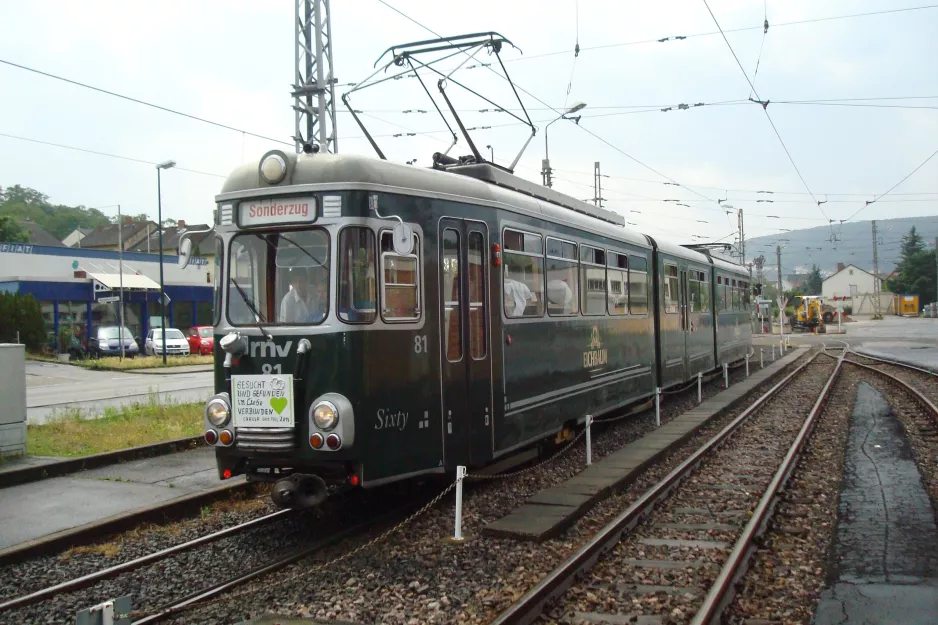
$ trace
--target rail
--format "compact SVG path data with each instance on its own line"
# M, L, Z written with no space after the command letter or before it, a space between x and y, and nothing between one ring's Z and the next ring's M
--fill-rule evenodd
M598 533L518 600L492 621L492 625L525 624L533 622L542 612L547 602L563 593L573 582L577 574L592 567L601 554L619 542L622 534L636 526L642 518L648 514L656 503L664 498L703 461L710 452L724 444L741 425L813 362L821 352L818 352L759 397L739 415L662 479L639 497L635 502L603 528Z

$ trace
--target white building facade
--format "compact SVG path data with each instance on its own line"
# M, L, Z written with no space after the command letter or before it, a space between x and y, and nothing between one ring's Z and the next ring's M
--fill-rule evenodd
M882 278L875 278L872 273L851 264L840 268L837 272L822 281L822 296L827 304L836 305L836 302L846 300L845 304L851 306L853 314L873 314L874 310L873 300L875 280L879 280L880 286L880 312L885 313L892 312L892 295L884 291Z

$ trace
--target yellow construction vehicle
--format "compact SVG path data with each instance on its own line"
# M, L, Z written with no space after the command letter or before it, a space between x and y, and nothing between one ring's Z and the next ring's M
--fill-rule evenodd
M794 314L791 318L791 323L792 331L798 330L803 331L812 331L816 333L826 333L826 323L831 314L825 308L823 302L819 296L795 296L790 300L788 305L792 306Z

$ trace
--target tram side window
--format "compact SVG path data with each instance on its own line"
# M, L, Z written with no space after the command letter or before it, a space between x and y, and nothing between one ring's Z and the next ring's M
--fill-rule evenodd
M504 244L503 261L504 271L503 275L504 305L505 315L510 318L531 317L542 317L544 313L544 254L541 235L505 229L503 238Z
M576 315L578 311L577 244L548 237L546 241L547 245L547 306L549 315L554 316Z
M629 302L631 314L646 314L648 298L647 291L647 258L632 255L629 260Z
M375 237L371 228L359 227L347 227L341 231L339 245L338 314L343 321L351 323L372 323L377 315L376 273L375 262Z
M741 282L741 288L740 288L742 304L742 309L747 312L750 308L750 286L748 282Z
M735 311L740 311L740 306L739 290L737 280L733 279L731 288L732 290L732 309Z
M414 250L412 254L402 256L393 251L393 233L387 229L381 233L382 316L383 320L389 322L412 321L420 318L419 287L419 260L417 255L419 248L418 236L414 234Z
M726 311L726 298L724 280L723 276L717 276L716 293L716 308L717 312L722 312Z
M213 287L214 291L213 298L213 325L219 325L221 318L222 290L222 264L224 249L223 243L221 238L215 237L214 243L215 249L213 279Z
M678 313L679 286L677 266L672 265L665 265L664 290L664 312L674 314Z
M697 272L699 277L700 297L700 312L706 313L711 311L711 299L709 277L708 273L701 271L702 272Z
M608 282L607 291L608 311L610 315L625 315L628 311L628 259L626 255L609 251L607 269Z
M701 312L701 297L700 293L701 289L700 278L700 272L691 269L688 273L688 282L689 312L697 313Z
M580 249L582 296L582 310L584 315L604 315L606 311L606 263L604 250L581 245Z

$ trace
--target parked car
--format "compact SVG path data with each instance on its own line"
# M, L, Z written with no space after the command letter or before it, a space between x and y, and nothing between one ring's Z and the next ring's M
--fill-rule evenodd
M89 338L87 348L88 355L92 358L99 358L103 356L119 356L121 352L121 338L123 342L124 355L131 359L139 353L139 348L130 330L125 327L121 330L120 326L102 326L95 329L94 334Z
M213 353L214 343L213 326L195 326L188 329L187 338L189 345L190 353L195 354L209 355Z
M188 341L182 331L175 328L166 328L165 350L167 355L184 355L188 356L190 352ZM144 348L147 355L162 355L163 351L162 329L151 329L147 335Z

